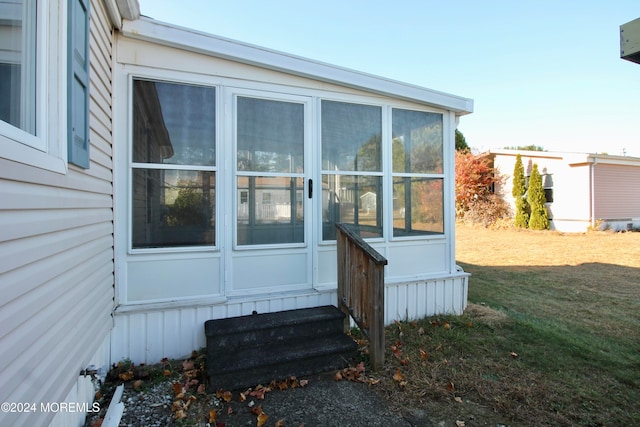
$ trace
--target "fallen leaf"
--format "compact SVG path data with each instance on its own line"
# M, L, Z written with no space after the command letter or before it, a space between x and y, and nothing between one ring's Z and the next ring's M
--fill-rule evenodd
M419 349L420 357L421 360L427 360L429 357L429 353L423 350L424 349Z
M183 364L183 370L186 371L193 370L194 368L194 363L192 360L186 359L188 360L184 360L182 366Z
M261 427L265 425L269 417L269 416L264 413L262 413L258 415L257 420L257 427Z
M420 336L424 334L424 330L422 327L418 329L418 335L420 335Z
M230 391L225 391L222 396L223 400L228 403L229 402L232 400L232 392Z
M186 418L187 415L186 414L181 408L180 410L176 411L174 415L174 419L176 420L180 420Z
M133 387L135 391L139 391L142 387L143 385L143 381L141 380L137 380L133 383Z
M163 370L163 376L167 377L172 375L172 371L171 371L167 369Z
M230 405L227 410L227 415L231 415L233 413L233 409Z
M239 397L239 401L242 402L246 401L246 397L245 393L240 393Z
M216 421L217 415L217 410L213 409L211 409L209 413L209 423L213 423Z
M443 324L443 328L447 330L451 329L450 323L446 322Z
M457 420L456 422L456 426L459 427L465 427L466 425L464 421Z
M513 358L517 358L519 357L518 353L514 352L510 352L510 356Z
M341 381L343 379L342 375L340 371L339 371L334 374L334 380L337 381Z
M304 387L308 384L308 380L303 380L305 379L299 381L299 383L300 387Z
M197 388L197 393L200 394L206 394L206 389L205 384L200 384Z
M177 382L172 383L172 387L173 391L176 396L183 393L183 388L181 384Z
M280 421L279 419L275 425L275 427L284 427L284 419L280 419Z
M404 376L400 370L401 369L397 369L396 373L393 375L393 379L398 382L400 382L404 380Z
M132 377L134 376L132 371L131 370L120 373L118 376L122 381L129 381L134 378Z
M453 392L455 390L455 386L453 382L449 382L447 386L448 390Z
M461 397L456 396L455 399L454 397L455 402L459 403L463 403L463 401Z
M91 427L101 427L104 420L104 418L100 418L96 420L91 424Z
M472 327L473 325L474 324L470 321L469 321L466 323L467 327Z
M257 416L258 415L262 413L263 413L261 406L261 404L250 409L251 413L252 413Z
M255 390L249 393L251 396L255 396L256 397L260 400L264 400L264 396L266 392L270 390L269 388L262 387L260 388Z

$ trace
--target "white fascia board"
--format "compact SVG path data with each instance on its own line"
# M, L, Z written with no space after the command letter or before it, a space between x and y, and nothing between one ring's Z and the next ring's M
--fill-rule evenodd
M312 79L420 103L452 111L457 115L464 115L473 112L473 100L353 70L241 42L146 18L142 18L132 21L124 21L121 31L124 36L142 40L225 59Z
M138 19L140 16L140 12L138 0L103 0L109 19L114 28L120 30L122 27L122 23L123 19L132 20Z

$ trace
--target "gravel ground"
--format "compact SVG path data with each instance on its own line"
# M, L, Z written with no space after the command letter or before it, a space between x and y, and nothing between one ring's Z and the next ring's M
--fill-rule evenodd
M89 416L84 427L98 427L104 416L116 386L125 378L125 388L121 399L125 407L120 426L136 427L185 426L206 427L249 426L280 427L291 426L402 427L421 426L428 427L432 426L425 412L417 411L402 416L389 410L387 404L366 379L355 378L336 381L334 372L299 379L289 380L270 384L272 390L255 388L242 392L238 391L209 394L197 391L198 382L188 370L165 376L156 372L162 372L162 366L157 367L115 370L102 388L98 401L102 412ZM211 409L217 412L216 420L210 423ZM188 383L187 389L182 398L176 397L176 392L183 392Z

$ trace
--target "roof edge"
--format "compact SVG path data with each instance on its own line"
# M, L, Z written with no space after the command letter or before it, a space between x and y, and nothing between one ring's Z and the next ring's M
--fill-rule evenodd
M286 53L166 23L144 17L134 20L124 20L121 31L124 36L217 57L308 78L388 96L392 96L452 111L459 115L465 115L473 112L473 100L374 75L337 66L291 54Z
M519 154L522 156L531 157L550 158L563 159L570 165L579 165L592 163L626 165L632 165L636 166L640 165L640 157L623 156L603 154L568 152L531 151L525 150L497 149L491 149L479 154L483 156L508 155L515 156Z
M114 28L121 30L123 19L132 20L137 20L140 16L139 0L102 0L106 10L110 21Z

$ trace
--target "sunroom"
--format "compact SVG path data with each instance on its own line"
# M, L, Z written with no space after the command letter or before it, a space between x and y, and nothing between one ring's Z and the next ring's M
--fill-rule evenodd
M126 357L139 362L182 355L204 345L202 326L205 320L336 303L336 223L351 224L354 230L389 261L385 271L386 322L444 312L460 313L466 305L467 275L456 266L454 240L454 132L459 116L472 112L473 103L469 99L417 87L145 19L125 23L116 40L114 114L116 305L112 347L112 361Z

